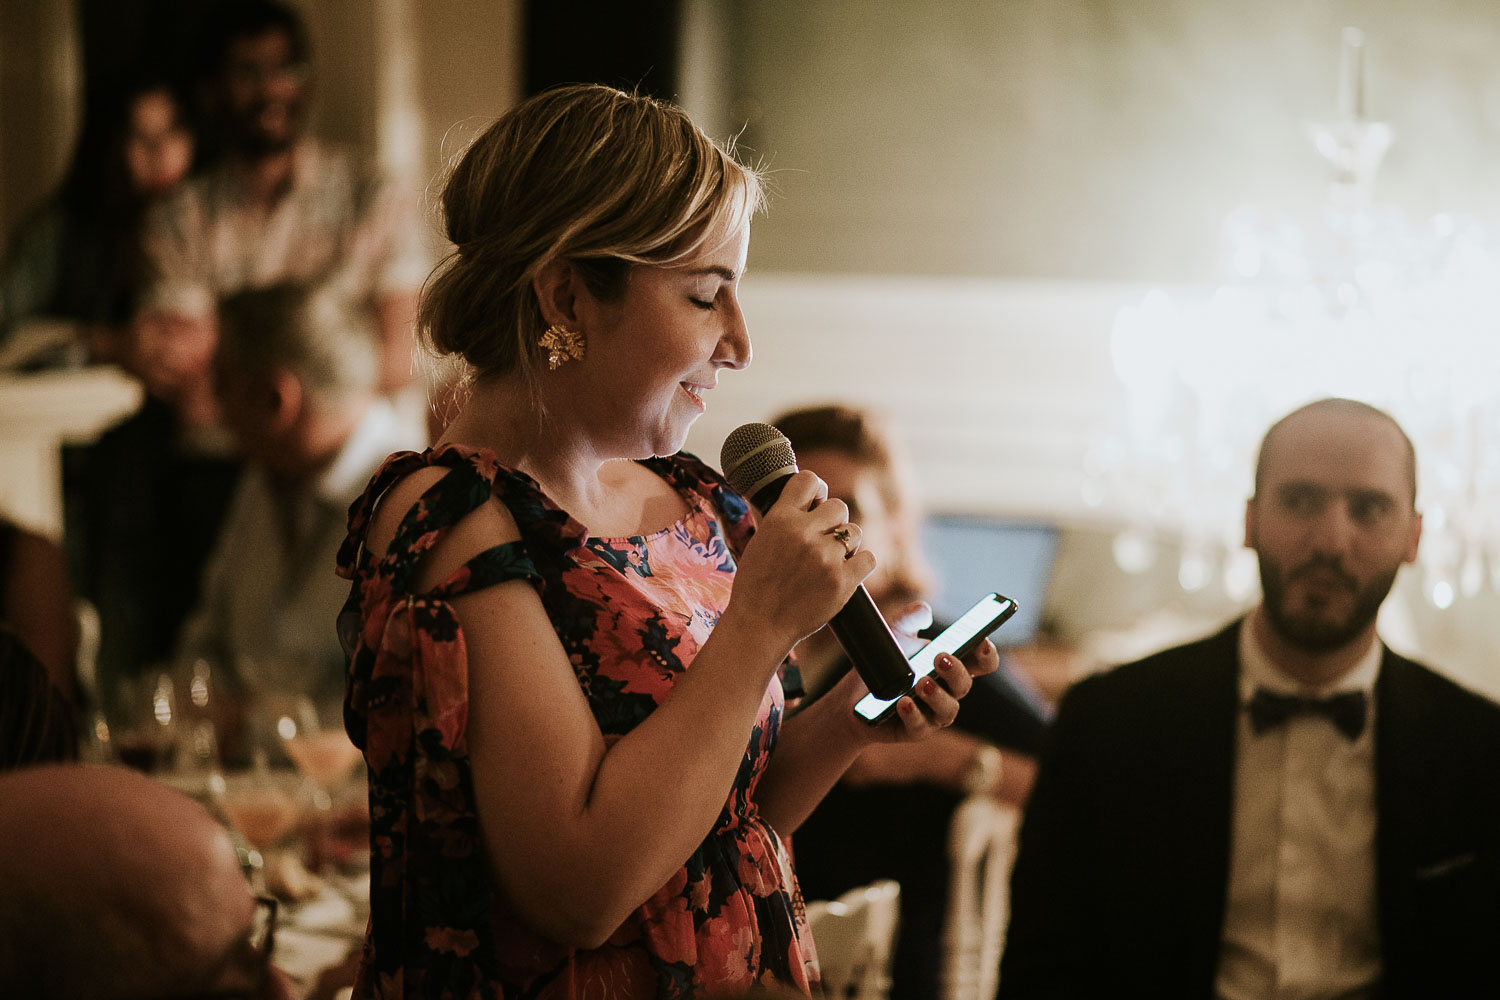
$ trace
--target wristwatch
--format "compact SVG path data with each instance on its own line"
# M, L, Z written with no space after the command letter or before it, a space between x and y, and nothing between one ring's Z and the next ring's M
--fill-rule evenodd
M962 789L966 795L993 794L999 782L1003 768L1003 754L996 746L985 744L978 747L963 773L961 780Z

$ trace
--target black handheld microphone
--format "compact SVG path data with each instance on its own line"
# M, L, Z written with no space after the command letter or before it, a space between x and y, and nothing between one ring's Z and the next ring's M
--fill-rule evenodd
M828 623L870 692L883 700L895 699L908 692L915 676L889 627L863 585L858 586L843 609L839 610ZM799 471L791 444L777 428L763 423L745 423L727 437L721 450L721 464L728 483L764 513L776 502L789 478Z

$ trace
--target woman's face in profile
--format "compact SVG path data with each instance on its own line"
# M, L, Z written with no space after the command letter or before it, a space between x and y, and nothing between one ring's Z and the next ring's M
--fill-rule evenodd
M604 449L622 457L672 454L682 448L692 423L707 409L722 369L741 370L752 360L749 335L738 301L738 283L745 266L749 235L748 225L711 243L711 248L696 259L671 267L639 266L631 270L624 295L616 302L601 302L588 295L580 313L588 347L585 365L576 370L608 379L608 388L592 387L576 396L573 409L598 429Z
M172 191L185 175L192 162L194 147L193 139L180 120L178 105L166 91L152 91L139 96L132 105L124 154L133 189L140 194L152 197L160 197Z

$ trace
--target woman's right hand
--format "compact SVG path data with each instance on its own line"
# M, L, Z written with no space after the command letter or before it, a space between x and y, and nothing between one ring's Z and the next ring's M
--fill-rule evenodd
M858 584L874 570L876 556L859 548L860 528L848 522L848 507L839 499L828 499L826 484L812 472L799 472L790 478L772 509L760 518L756 532L739 560L731 599L725 613L754 619L787 650L826 623L847 601ZM843 541L834 533L843 527L849 540Z

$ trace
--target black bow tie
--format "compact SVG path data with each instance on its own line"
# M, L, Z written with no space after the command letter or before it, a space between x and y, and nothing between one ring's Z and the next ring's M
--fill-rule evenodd
M1365 726L1367 711L1366 693L1359 691L1348 692L1321 699L1282 694L1260 687L1255 692L1248 706L1252 729L1257 735L1282 723L1294 716L1308 714L1321 714L1327 717L1351 740L1358 738Z

